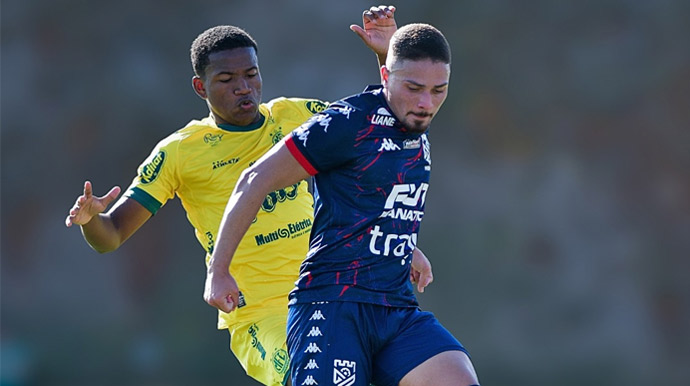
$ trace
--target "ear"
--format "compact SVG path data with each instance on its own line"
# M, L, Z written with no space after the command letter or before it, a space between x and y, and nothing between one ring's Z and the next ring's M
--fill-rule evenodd
M207 98L207 94L206 92L204 83L202 79L198 76L194 76L192 79L192 84L193 88L197 95L201 97L202 99L206 99Z
M385 65L382 65L380 70L381 80L381 84L385 86L387 84L390 72L389 71Z

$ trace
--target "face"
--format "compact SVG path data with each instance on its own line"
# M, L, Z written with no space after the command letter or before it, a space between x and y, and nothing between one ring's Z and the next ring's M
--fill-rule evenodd
M253 47L244 47L215 52L210 55L204 78L193 77L193 86L197 94L207 101L210 110L217 124L229 124L237 126L246 126L256 122L260 119L258 107L261 100L262 79L259 72L257 55Z
M433 118L440 108L447 96L450 73L450 65L442 62L435 62L429 59L419 60L394 60L390 62L390 68L383 66L381 72L386 100L396 117L400 120L404 127L413 132L418 133L426 131Z

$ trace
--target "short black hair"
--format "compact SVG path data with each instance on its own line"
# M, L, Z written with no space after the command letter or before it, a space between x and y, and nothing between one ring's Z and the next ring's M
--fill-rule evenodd
M209 55L216 52L230 49L246 47L253 47L255 51L259 51L257 45L254 39L245 31L238 27L227 25L220 25L208 29L201 33L193 42L190 49L190 53L192 66L196 75L200 77L204 77L206 67L209 63Z
M443 34L436 28L428 24L418 23L405 25L396 31L391 40L391 51L393 55L399 59L419 60L428 59L448 64L451 64L451 54L448 42Z

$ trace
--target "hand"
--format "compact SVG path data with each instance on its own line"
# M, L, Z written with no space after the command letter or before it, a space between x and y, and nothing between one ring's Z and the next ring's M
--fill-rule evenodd
M430 262L419 248L415 248L412 258L410 275L410 279L413 284L417 284L417 289L420 293L424 292L425 287L429 285L433 280L432 268Z
M113 187L105 196L99 197L94 197L92 191L92 185L90 181L85 181L83 195L79 196L76 201L65 221L66 226L70 228L73 224L80 225L87 224L92 218L98 214L103 212L109 205L120 193L121 189L117 186Z
M363 24L363 28L354 24L349 28L358 35L368 47L374 51L379 57L387 55L390 39L397 29L394 14L396 8L393 6L374 6L369 9L364 11L362 16ZM382 65L385 63L379 63Z
M208 269L206 278L203 299L210 305L226 313L230 313L235 309L239 302L239 290L236 282L232 275L226 270L222 273L215 273L210 269Z

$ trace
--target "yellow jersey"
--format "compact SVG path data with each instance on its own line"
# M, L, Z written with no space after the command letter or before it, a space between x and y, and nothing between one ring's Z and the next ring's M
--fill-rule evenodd
M278 98L258 106L263 120L246 127L216 124L212 116L190 122L184 127L159 142L150 155L138 168L138 173L125 194L140 203L153 214L176 194L179 198L195 231L196 238L205 250L208 263L227 202L242 171L256 161L287 134L315 113L323 110L327 104L317 100L294 98ZM287 307L287 296L297 278L300 265L308 250L308 241L313 219L313 200L305 180L292 186L270 193L265 199L254 221L239 245L231 263L230 272L236 280L246 304L230 314L219 312L218 328L227 328L231 325L273 313L278 308L284 311Z

